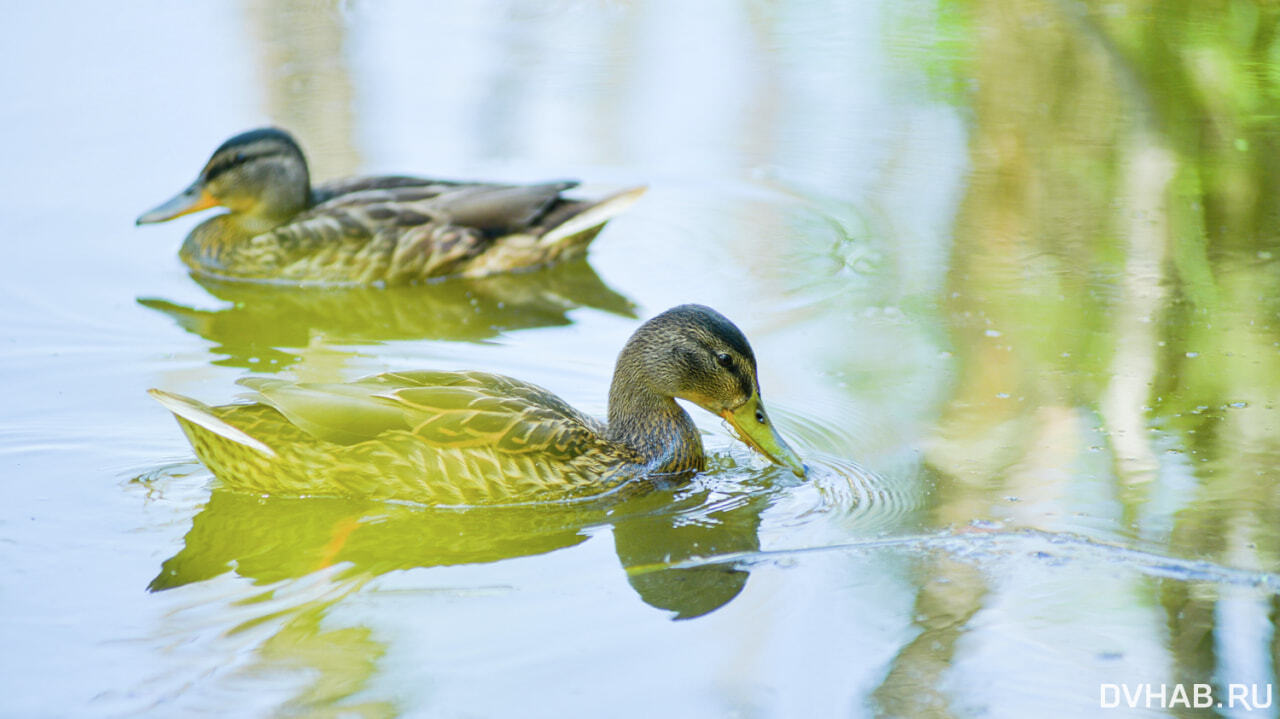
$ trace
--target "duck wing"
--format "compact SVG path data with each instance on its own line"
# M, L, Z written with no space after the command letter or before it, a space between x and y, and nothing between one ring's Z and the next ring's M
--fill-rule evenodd
M314 187L312 193L312 207L321 205L352 194L373 190L412 190L417 189L429 191L435 194L472 183L468 182L411 176L366 176L342 178L321 183Z
M379 282L400 283L453 275L479 276L540 265L579 256L608 220L631 205L645 190L636 187L596 201L565 198L560 193L577 185L573 180L527 185L458 182L410 177L390 176L344 180L322 186L314 192L319 202L284 224L232 249L235 257L219 259L220 266L243 266L272 281L370 284Z
M560 198L560 193L578 185L578 181L559 181L527 185L451 181L403 176L382 176L342 179L321 185L314 190L312 207L298 216L297 222L343 210L377 205L376 221L395 220L394 225L402 227L416 223L403 217L392 218L385 210L427 215L435 219L444 219L453 225L480 230L494 236L528 228L537 223Z
M262 400L282 413L292 424L323 440L348 445L375 439L389 430L399 430L441 450L482 450L511 455L542 454L548 459L571 460L604 444L602 423L581 413L542 387L499 375L477 372L418 371L383 374L344 384L294 383L274 379L246 378L240 383L256 390Z
M577 181L559 181L532 185L474 185L464 186L442 193L432 202L432 206L448 217L453 224L479 229L492 237L529 229L538 223L560 199L560 193L577 185Z
M561 203L558 193L576 184L569 181L526 186L444 182L391 177L369 178L328 187L337 194L297 215L292 221L258 238L242 252L254 256L251 265L274 268L283 278L303 280L325 274L340 281L369 282L441 276L458 273L465 262L486 251L497 237L530 228L551 208Z
M336 196L297 215L290 222L255 238L242 252L245 264L266 268L285 280L369 283L422 278L454 274L460 264L484 251L490 241L480 229L456 226L434 202L442 195L457 191L457 186L436 183L361 189Z

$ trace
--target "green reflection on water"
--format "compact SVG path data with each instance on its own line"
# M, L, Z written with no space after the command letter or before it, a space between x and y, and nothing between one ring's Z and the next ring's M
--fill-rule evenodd
M483 510L425 510L381 503L317 498L263 498L215 489L207 505L196 515L181 552L166 561L159 575L149 585L150 590L163 590L211 578L232 570L257 583L271 583L302 576L336 565L347 565L345 575L370 577L396 570L497 560L547 552L586 540L583 529L603 520L605 510L564 506Z
M1277 133L1280 99L1274 61L1280 50L1280 8L1271 3L1178 1L1150 4L979 0L941 3L948 13L964 15L972 45L955 54L957 71L971 80L970 173L957 215L943 307L955 357L953 382L927 450L927 460L940 479L930 500L933 525L962 528L974 518L995 518L1005 525L1092 529L1119 510L1109 530L1137 545L1229 566L1275 572L1280 566L1280 426L1274 414L1280 381L1280 266L1272 256L1280 229L1276 198L1280 173ZM901 649L876 701L891 714L950 717L953 708L945 692L929 691L950 668L960 640L993 596L989 578L969 564L944 556L921 562L915 609L920 635ZM1219 626L1223 588L1187 578L1150 580L1135 601L1165 615L1164 643L1175 667L1167 682L1229 682L1220 648L1242 642L1276 664L1276 597L1252 597L1270 607L1270 636L1232 636Z
M512 330L569 325L568 311L587 306L634 319L636 310L631 301L609 288L584 259L536 271L506 274L480 280L458 279L411 287L318 289L277 287L247 283L229 283L195 278L208 293L231 306L215 309L201 309L154 298L139 298L138 303L171 317L181 328L215 343L210 352L221 357L214 364L248 368L258 372L277 372L293 366L300 358L288 349L378 343L396 340L435 340L482 341Z
M194 519L181 550L166 561L148 588L152 591L170 590L232 572L266 588L266 592L239 600L241 604L262 604L264 609L228 631L229 636L263 625L272 625L270 635L256 643L250 675L305 670L312 679L285 704L285 709L371 716L397 715L395 703L377 700L347 701L366 690L387 647L365 626L321 626L332 607L383 574L426 567L495 562L550 552L582 543L598 528L611 527L619 562L638 598L678 620L706 615L734 599L745 587L750 572L732 565L681 567L686 560L758 550L760 517L778 491L749 478L740 485L712 488L697 483L677 489L663 488L617 501L458 510L427 509L384 503L318 498L263 498L216 489ZM327 573L320 596L293 601L276 596L292 580Z
M427 567L490 562L545 553L584 542L594 527L612 526L619 560L635 590L646 603L684 618L705 614L728 602L743 589L748 572L732 568L678 568L683 559L758 550L759 515L770 503L770 493L749 485L721 492L694 485L678 489L660 489L627 500L451 510L322 498L264 498L216 489L195 518L181 551L167 560L147 588L156 592L210 579L232 571L259 584L270 584L337 567L342 581L369 579L393 571Z

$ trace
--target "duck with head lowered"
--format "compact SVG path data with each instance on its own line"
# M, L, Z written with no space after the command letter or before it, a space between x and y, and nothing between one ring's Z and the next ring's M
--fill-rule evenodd
M157 223L219 205L229 211L202 222L187 236L179 255L195 274L221 280L319 285L402 284L449 276L475 277L535 267L581 256L606 222L631 205L646 188L632 188L597 201L568 199L560 194L578 184L574 180L524 185L439 180L404 176L380 176L347 178L312 186L304 153L290 134L278 128L262 128L239 134L223 143L206 163L196 180L179 194L137 218L137 224Z
M727 420L741 440L771 460L804 477L804 464L776 431L761 401L753 351L741 331L718 312L702 305L680 305L654 317L637 328L618 356L609 394L607 423L587 416L543 388L504 376L478 372L415 371L386 373L343 384L300 383L249 377L240 382L256 391L255 403L214 407L154 388L150 393L175 415L200 459L228 489L263 494L294 496L323 495L402 500L431 505L515 504L573 499L604 493L639 478L687 478L706 467L701 438L693 421L675 399L688 400Z

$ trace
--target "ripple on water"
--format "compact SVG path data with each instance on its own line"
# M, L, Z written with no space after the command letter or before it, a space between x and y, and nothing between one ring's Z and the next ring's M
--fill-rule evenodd
M820 516L859 533L882 534L910 525L913 515L923 506L923 494L915 476L914 465L889 475L874 472L846 457L862 444L857 434L875 429L859 426L850 418L838 420L783 409L777 413L789 442L803 458L809 470L807 480L778 501L783 523L790 527L805 524ZM813 408L824 414L839 414L830 408Z
M758 487L759 481L768 477L772 521L790 529L820 521L826 523L834 522L861 534L883 534L912 524L912 516L923 506L923 494L914 478L914 471L898 472L890 476L874 472L849 459L816 449L814 438L821 436L809 431L793 431L799 423L787 422L786 436L809 470L805 480L794 478L788 470L767 463L750 450L734 442L711 449L708 470L699 480L711 488L720 483L731 485ZM842 442L840 429L828 429L818 444L834 437L837 446Z
M876 435L878 427L871 425L866 417L850 413L842 402L807 406L803 413L781 406L771 406L770 413L778 420L788 441L805 456L816 451L839 455L850 453L867 444L864 437Z
M819 517L841 524L861 534L881 534L900 529L909 523L922 504L920 495L913 483L901 478L896 480L871 471L850 460L822 453L807 453L804 458L809 469L807 481L797 486L777 503L783 517L780 521L790 526L808 523Z

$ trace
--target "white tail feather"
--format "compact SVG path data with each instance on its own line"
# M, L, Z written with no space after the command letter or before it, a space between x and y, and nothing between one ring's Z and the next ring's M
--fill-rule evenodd
M630 207L647 191L647 187L641 186L622 191L602 200L598 203L571 218L548 232L539 239L540 245L553 245L565 238L573 236L603 224Z
M270 447L239 429L227 423L213 414L207 406L195 400L157 389L149 389L148 393L173 414L238 444L248 447L271 457L275 457L276 453Z

